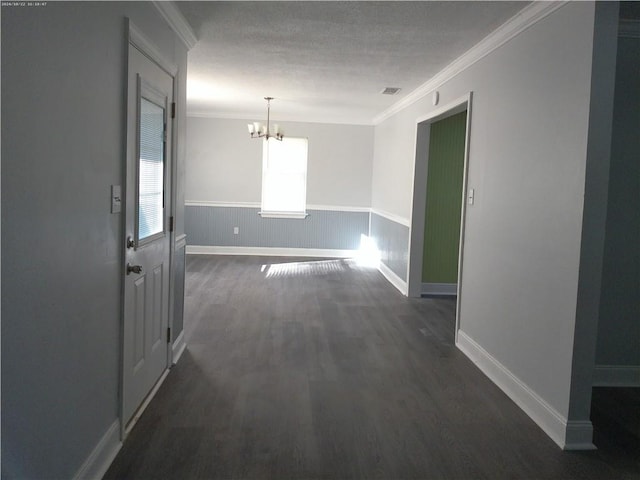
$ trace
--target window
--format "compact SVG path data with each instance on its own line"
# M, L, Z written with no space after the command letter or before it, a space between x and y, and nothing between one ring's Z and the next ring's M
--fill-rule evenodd
M308 143L306 138L287 138L281 141L273 140L264 140L263 145L262 217L306 218L306 186Z
M164 229L164 178L165 160L164 156L165 112L161 106L143 97L140 100L139 141L138 183L137 241L141 242L162 234Z

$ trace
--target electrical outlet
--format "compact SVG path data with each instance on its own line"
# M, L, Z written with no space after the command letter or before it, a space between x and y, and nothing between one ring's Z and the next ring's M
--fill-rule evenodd
M239 233L239 227L234 227L233 230L234 235L240 234Z

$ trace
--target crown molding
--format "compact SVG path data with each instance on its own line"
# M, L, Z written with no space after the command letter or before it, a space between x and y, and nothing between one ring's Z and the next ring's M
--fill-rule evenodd
M359 126L371 126L375 125L371 121L360 118L346 116L342 117L336 115L328 116L321 116L309 118L308 116L302 116L291 114L284 114L271 119L272 122L291 122L298 123L350 125ZM236 113L208 111L197 111L187 110L187 117L214 119L253 121L257 119L264 119L265 112L251 113L244 113L240 112Z
M425 96L500 47L510 40L518 35L528 28L568 3L566 0L558 2L534 2L525 8L498 28L461 56L455 60L429 80L414 90L377 116L373 118L373 124L377 125Z
M188 22L179 10L173 1L153 1L152 3L161 15L187 48L189 50L195 46L198 40L193 30Z
M622 19L619 22L618 37L631 38L640 38L640 20Z
M134 46L155 62L155 63L172 76L176 75L178 71L178 67L163 55L161 51L141 32L130 19L127 18L128 33L129 39L129 43Z

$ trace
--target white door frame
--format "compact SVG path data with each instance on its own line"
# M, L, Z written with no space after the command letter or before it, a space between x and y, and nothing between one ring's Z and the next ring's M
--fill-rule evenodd
M125 18L126 28L127 52L125 60L126 70L126 82L125 99L128 98L129 68L128 52L130 47L134 47L147 57L170 76L173 80L173 102L176 103L178 90L177 79L179 70L177 66L167 59L160 51L129 19ZM124 416L125 405L124 392L125 375L124 350L125 338L124 334L125 306L125 283L122 279L121 297L120 374L119 403L120 437L123 441L168 374L168 370L172 363L172 341L167 342L167 367L162 375L128 425ZM170 181L171 185L170 197L167 203L170 210L169 215L175 220L176 202L177 137L176 120L169 115L169 120L175 122L171 131L172 144L171 149ZM169 292L168 317L168 325L170 329L173 325L174 281L173 277L175 256L175 225L169 229L170 240L169 245L169 273L168 288ZM121 222L122 236L122 261L123 269L126 262L126 244L127 240L126 227L126 215L123 213ZM127 145L128 127L126 127L123 161L122 185L126 185L127 165L128 158ZM129 101L125 100L126 109L130 108Z
M469 93L423 116L416 119L416 133L413 188L413 196L409 245L409 259L407 279L408 297L420 297L422 289L422 271L424 240L426 200L426 186L431 124L466 110L467 112L465 138L463 176L461 218L459 249L455 337L456 343L460 324L460 307L461 303L464 243L466 210L468 165L472 111L472 92Z

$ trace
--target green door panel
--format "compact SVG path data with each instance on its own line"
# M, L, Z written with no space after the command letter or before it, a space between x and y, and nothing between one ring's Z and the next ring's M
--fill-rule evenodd
M466 119L467 111L459 113L431 124L428 167L422 278L422 283L457 283L458 265L458 256L462 199Z

